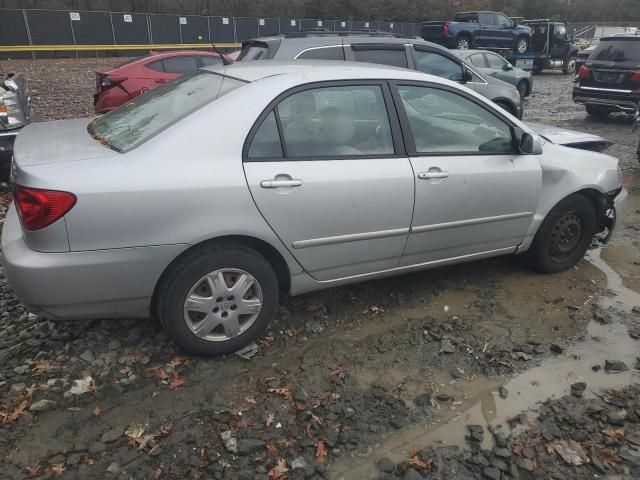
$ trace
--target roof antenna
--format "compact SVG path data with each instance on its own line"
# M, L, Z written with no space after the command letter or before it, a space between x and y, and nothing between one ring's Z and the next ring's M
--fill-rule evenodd
M232 64L219 50L215 43L212 43L211 45L213 49L220 57L222 61L223 65L227 66Z

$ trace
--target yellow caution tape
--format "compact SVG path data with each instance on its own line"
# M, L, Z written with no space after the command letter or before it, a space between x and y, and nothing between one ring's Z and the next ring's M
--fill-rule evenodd
M187 49L201 49L217 47L218 48L240 48L242 43L218 43L214 44L204 43L197 43L195 44L156 44L114 45L107 44L85 45L0 45L0 52L23 52L46 51L90 51L109 50L113 51L118 50L164 50Z

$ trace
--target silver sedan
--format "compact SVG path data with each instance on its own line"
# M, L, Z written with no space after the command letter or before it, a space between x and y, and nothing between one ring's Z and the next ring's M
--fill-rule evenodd
M279 297L365 280L500 255L523 254L539 272L557 272L573 267L582 258L595 233L613 229L615 216L627 197L620 181L617 160L606 155L557 145L545 138L480 95L456 83L422 73L370 64L286 62L243 62L215 70L197 71L90 122L81 119L28 125L17 139L13 168L14 200L3 227L2 246L7 276L19 297L31 311L54 319L76 319L153 316L159 319L175 342L190 353L212 355L235 351L258 337L273 316Z

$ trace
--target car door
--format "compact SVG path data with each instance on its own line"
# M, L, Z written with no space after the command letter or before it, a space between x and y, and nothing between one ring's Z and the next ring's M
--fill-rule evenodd
M491 254L512 252L521 242L533 219L541 190L541 170L537 157L518 153L515 127L501 112L470 95L449 87L412 82L394 84L393 92L399 110L409 156L415 175L415 204L410 236L401 262L403 266Z
M497 24L496 35L496 47L503 48L513 48L515 45L515 39L513 36L515 25L513 21L507 16L501 13L496 13L495 15Z
M498 26L496 22L495 14L490 12L484 12L478 14L480 24L480 28L473 45L475 47L496 47L498 42Z
M324 83L305 86L286 94L275 102L275 106L263 113L249 135L243 156L245 173L254 201L267 222L307 272L319 281L355 276L396 267L406 243L413 209L413 172L402 143L399 124L386 83L366 81Z
M498 55L486 51L485 55L488 67L485 69L485 73L508 83L512 84L514 83L513 76L513 67L505 59Z

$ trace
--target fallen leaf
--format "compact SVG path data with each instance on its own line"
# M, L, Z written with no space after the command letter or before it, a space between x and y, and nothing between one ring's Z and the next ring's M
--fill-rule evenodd
M267 417L266 424L267 428L268 427L274 422L275 418L274 414L270 413Z
M426 461L422 460L420 453L416 451L411 453L409 462L411 467L412 467L416 470L430 470L432 462L431 458Z
M268 475L271 479L280 479L284 478L286 474L289 470L287 466L286 460L282 459L279 459L276 464L273 468L269 470Z
M36 384L32 384L31 386L25 389L25 391L27 395L27 398L30 402L33 396L33 395L37 389L37 388Z
M252 404L257 404L257 401L253 398L249 396L246 396L244 399L245 402Z
M65 470L63 464L56 464L58 465L54 465L49 469L56 475L54 476L58 476L62 474Z
M4 417L3 422L4 424L8 424L13 423L19 416L23 415L28 403L28 400L24 400L15 408L13 412L9 414L4 413L0 414Z
M160 365L156 365L158 366L151 367L146 369L145 371L150 373L156 376L158 379L163 380L167 380L170 376L165 372L163 367Z
M316 458L320 463L324 462L328 454L324 441L321 440L316 443L316 450L315 454Z
M272 444L270 443L269 442L266 446L267 451L272 455L274 455L278 452L278 448Z
M40 465L38 465L34 467L26 467L27 477L29 478L33 478L37 477L40 473L40 469L41 469Z
M291 398L291 389L288 387L281 387L277 388L269 388L267 389L267 393L272 393L280 395L290 400Z
M163 472L163 470L162 469L158 467L155 471L154 474L154 480L158 480L161 476Z
M101 414L102 410L100 406L101 405L97 405L93 410L93 412L92 412L94 416L99 416Z
M176 375L174 375L169 383L170 390L174 390L181 386L185 383L184 379L179 377Z

